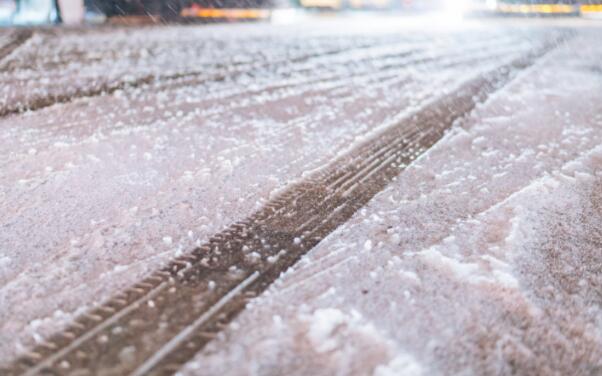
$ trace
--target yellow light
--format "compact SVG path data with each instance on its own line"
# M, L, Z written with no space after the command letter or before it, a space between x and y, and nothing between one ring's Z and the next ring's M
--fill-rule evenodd
M556 4L529 4L531 5L523 4L520 5L516 4L502 4L504 3L498 5L498 11L505 13L521 13L526 14L530 13L551 14L568 14L575 13L575 9L572 5Z
M190 8L186 8L181 11L181 16L186 17L208 18L215 19L261 19L268 18L270 14L269 10L261 9L248 9L226 8L208 8L192 7Z
M582 13L587 13L602 12L602 4L591 4L589 5L581 5L580 9Z

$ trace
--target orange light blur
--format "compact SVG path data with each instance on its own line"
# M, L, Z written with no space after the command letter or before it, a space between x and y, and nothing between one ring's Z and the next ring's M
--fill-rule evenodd
M583 4L585 5L581 5L580 9L582 13L589 13L602 12L602 4Z
M262 19L269 18L270 14L270 10L260 9L249 9L227 8L212 8L190 7L191 8L186 8L181 11L181 16L186 17L221 19Z

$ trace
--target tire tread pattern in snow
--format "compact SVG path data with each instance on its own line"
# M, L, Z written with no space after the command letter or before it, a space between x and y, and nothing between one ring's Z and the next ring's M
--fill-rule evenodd
M457 120L467 115L490 95L562 41L557 39L549 42L540 49L469 81L454 92L431 102L415 113L390 126L322 169L300 182L296 183L254 215L213 236L208 243L172 261L167 265L101 305L80 316L68 327L17 360L0 372L4 375L70 374L87 375L106 374L161 375L174 373L210 341L243 310L247 302L267 289L280 275L381 191L413 161L436 143Z

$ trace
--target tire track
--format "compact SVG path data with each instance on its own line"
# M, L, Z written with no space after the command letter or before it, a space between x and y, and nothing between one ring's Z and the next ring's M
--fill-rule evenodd
M263 69L280 68L281 63L299 63L299 66L288 64L287 70L277 73L280 79L293 79L292 83L275 85L271 83L266 84L263 88L249 91L245 90L218 96L220 99L277 89L298 86L335 78L344 78L332 68L341 65L355 67L359 69L375 69L374 65L370 68L369 63L378 62L385 65L377 67L381 70L412 65L418 65L444 58L454 56L450 51L437 55L432 55L418 47L407 48L407 44L385 42L377 45L372 44L351 49L339 50L335 53L316 54L309 56L304 56L301 60L293 59L281 61L276 64L270 64L262 67ZM169 89L177 89L201 84L206 81L194 80L194 76L190 81L185 80L166 83ZM471 46L466 50L457 52L457 56L465 56L474 51L480 51L487 46L492 45L490 40L482 45ZM364 56L350 56L337 62L335 57L323 62L324 57L341 54L351 55L363 50ZM496 48L513 46L515 39L501 40L496 40ZM386 46L389 51L378 54L368 52L381 49ZM234 72L231 78L250 71ZM401 59L398 65L392 62L396 59ZM316 77L316 72L327 72L327 74L322 73ZM360 63L364 64L364 67L360 67Z
M334 73L326 69L327 73L322 73L318 75L312 74L310 68L304 68L300 71L293 70L285 73L288 75L297 74L304 71L309 78L305 78L286 83L268 84L263 87L230 93L226 89L226 93L212 93L213 97L206 99L207 102L222 101L227 100L229 104L228 111L239 110L253 106L264 105L296 97L302 98L308 96L310 92L315 92L323 95L346 86L351 78L356 81L361 80L364 85L378 82L382 85L387 84L391 85L396 84L408 85L412 83L412 73L403 70L410 65L415 69L426 71L430 69L449 69L460 66L488 62L503 58L510 52L509 45L495 46L505 48L502 52L497 51L493 54L489 51L479 52L477 48L472 48L465 51L429 56L416 51L410 51L374 57L366 57L353 62L354 64L360 61L366 66L358 66L345 73ZM218 116L224 110L216 106L212 110L204 112L205 116ZM170 84L170 89L201 84L202 82L189 83L185 85L180 84L176 85ZM384 61L380 61L376 74L374 64L379 62L379 58L385 57ZM259 94L269 94L268 100ZM321 88L316 92L318 83ZM111 129L119 129L117 126ZM128 127L124 123L123 127Z
M69 327L1 371L7 375L62 374L74 372L79 375L106 374L159 375L172 373L191 358L243 309L247 301L262 292L282 273L377 194L409 164L440 139L448 128L491 94L511 80L517 72L528 67L560 41L556 39L538 50L467 82L453 93L430 103L421 110L391 126L312 176L294 185L248 219L234 224L221 233L214 235L207 244L175 259L171 263L108 301L77 318Z
M122 80L103 82L72 91L68 90L62 93L56 93L34 97L24 102L9 103L0 108L0 117L21 113L25 111L36 111L57 104L68 103L78 99L95 97L103 95L109 95L120 90L128 90L152 86L152 91L160 91L169 90L212 82L220 82L239 75L248 74L254 71L280 67L284 63L292 68L289 74L302 72L304 68L306 72L311 72L316 67L302 67L303 63L315 59L320 59L341 54L351 54L355 52L366 51L367 55L362 61L376 60L379 56L369 56L369 51L394 46L388 39L379 43L367 42L351 48L332 48L285 58L257 63L244 63L222 64L234 68L215 71L207 75L207 69L187 71L170 74L156 74L152 73L129 80ZM390 56L401 55L410 56L420 50L415 48ZM301 70L295 67L296 63L300 65Z
M28 111L36 111L57 104L68 103L78 99L95 97L103 95L109 95L119 90L124 90L140 88L151 85L155 85L151 88L155 91L165 90L210 82L221 82L235 75L247 74L254 71L278 66L284 63L301 63L312 58L328 56L349 52L349 48L336 48L323 51L297 56L287 59L267 61L259 63L234 63L230 65L233 69L215 72L208 75L206 69L168 74L149 74L129 80L121 80L105 82L89 87L79 88L74 92L67 92L36 97L24 103L19 102L5 105L0 110L0 118ZM359 45L351 50L358 50L376 48L384 46L388 42L383 42L381 46L368 43ZM28 36L20 45L32 35ZM3 56L0 55L0 62Z
M12 40L0 47L0 72L4 71L4 65L3 61L17 49L33 36L33 31L29 30L15 30L10 38Z

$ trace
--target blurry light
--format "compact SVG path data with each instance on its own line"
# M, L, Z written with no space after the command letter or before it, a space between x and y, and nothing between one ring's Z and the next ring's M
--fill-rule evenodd
M598 12L602 13L602 4L585 4L581 5L581 12L584 13L598 13Z
M183 9L180 14L184 17L218 19L266 19L270 17L270 11L265 9L244 8L204 8L196 6Z
M276 9L272 10L271 17L271 22L275 24L291 24L295 23L299 21L303 18L304 14L298 10L291 8L286 9Z
M486 6L487 10L488 10L492 11L497 10L498 2L497 0L486 0Z
M462 18L467 11L469 10L470 0L445 0L444 11L445 16L455 19Z

